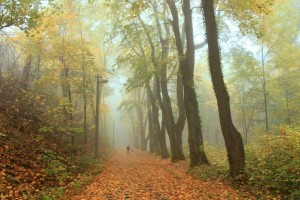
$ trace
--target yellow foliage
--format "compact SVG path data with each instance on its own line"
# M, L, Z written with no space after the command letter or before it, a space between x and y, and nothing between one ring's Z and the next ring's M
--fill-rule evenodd
M280 124L278 128L280 135L281 136L285 136L286 134L286 132L288 128L288 126L283 124Z
M109 112L109 106L106 104L101 104L100 107L100 112L103 113L108 114Z

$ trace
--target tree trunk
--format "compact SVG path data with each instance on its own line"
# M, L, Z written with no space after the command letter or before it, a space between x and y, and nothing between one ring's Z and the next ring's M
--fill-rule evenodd
M151 116L149 115L151 118L151 122L152 132L148 134L150 134L150 153L151 151L151 144L152 146L152 153L160 154L160 146L159 141L160 129L159 116L159 112L158 107L156 104L156 97L154 96L155 92L152 93L152 92L151 88L149 84L147 84L147 95L149 100L151 104ZM152 87L156 90L157 84L155 80ZM149 122L150 124L150 119Z
M68 107L69 105L69 111L68 116L70 128L71 128L73 124L72 125L73 119L72 98L71 86L70 85L69 80L67 80L67 79L69 75L68 76L69 69L65 69L66 86L69 104ZM72 130L71 131L71 145L74 146L75 144L75 136Z
M147 108L145 112L146 115L144 119L143 130L142 132L144 133L142 134L140 139L141 149L142 151L146 151L147 149L147 145L148 139L146 137L146 130L148 119L148 113Z
M170 31L170 27L167 21L163 21L165 32L165 34L162 33L162 29L161 24L159 20L158 14L157 7L156 3L153 4L154 11L154 15L158 32L160 43L162 54L161 52L160 67L159 65L160 73L160 85L162 93L163 101L160 96L160 92L157 94L160 107L162 111L164 125L166 128L170 139L171 153L171 160L174 162L185 159L182 148L182 133L185 123L185 114L184 105L182 108L178 102L179 115L179 119L176 124L175 121L170 97L168 91L168 87L167 70L168 64L166 61L168 60L170 44L169 45ZM183 99L183 87L177 87L177 101L180 102L180 99ZM166 14L166 8L164 8L165 12ZM166 7L165 3L163 7ZM181 80L181 76L177 76L180 78ZM180 71L180 69L177 70Z
M245 102L245 91L244 80L241 81L242 85L242 115L243 121L242 126L244 130L244 141L246 145L248 138L247 123L246 113Z
M265 69L264 48L263 41L262 44L262 53L261 57L262 61L262 67L263 71L262 74L263 90L264 103L265 117L265 124L267 134L269 132L268 119L268 106L267 97L266 84Z
M141 93L141 88L137 88L137 92L136 90L137 96L137 102L136 109L138 118L139 130L138 130L140 138L140 144L141 150L145 151L146 150L146 146L145 143L146 143L144 122L144 116L142 106L143 105Z
M84 144L87 144L88 136L87 118L87 99L86 76L86 70L85 55L83 51L83 49L81 49L81 54L82 60L81 67L83 74L83 82L82 80L83 86L83 93L84 109L83 113L84 119L83 127L84 135ZM84 47L83 34L82 22L81 24L80 22L80 30L81 42L81 46Z
M287 115L286 119L286 123L289 125L291 125L291 119L290 110L289 95L290 97L289 93L290 94L288 89L288 85L287 87L285 80L283 83L283 87L282 85L284 92L284 94L286 102L286 113L287 111L286 115ZM283 81L284 79L286 77L283 77ZM284 73L286 73L285 70Z
M99 107L101 98L100 95L100 88L99 84L100 86L100 80L99 82L100 77L98 75L97 77L96 94L96 111L95 128L95 132L94 137L95 135L94 141L95 139L94 153L95 159L98 159L99 157Z
M24 87L27 88L29 83L30 74L31 70L32 56L30 55L28 56L27 57L25 63L25 65L22 72L22 80L24 83Z
M2 79L2 71L3 63L4 55L1 45L0 47L0 51L1 55L0 60L0 82Z
M176 124L176 132L175 136L177 137L176 141L177 141L178 150L177 150L180 161L181 160L185 159L183 152L182 143L182 136L183 130L185 126L186 117L186 113L184 101L184 90L182 78L181 68L179 66L177 74L177 84L176 88L177 96L177 105L179 113L179 115Z
M67 64L66 65L65 54L65 34L62 34L62 48L63 52L60 58L59 59L63 66L62 72L62 76L63 80L62 81L63 97L68 98L68 110L64 109L65 112L67 125L68 125L71 130L72 126L73 117L72 108L72 98L71 87L69 77L69 68ZM75 136L72 130L71 131L71 145L74 146L75 142Z
M169 158L169 154L167 149L166 140L166 129L165 120L163 116L162 118L161 127L160 142L161 155L163 159L168 158Z
M40 79L41 74L40 76L41 61L41 53L40 51L37 59L37 77L36 78L37 80Z
M146 127L148 118L146 115L145 120L145 122L143 124L140 136L140 141L141 149L142 151L146 151L147 150L147 146L146 133Z
M0 62L0 79L1 81L3 76L2 75L2 64ZM0 57L0 59L1 59L1 58Z
M86 94L84 94L84 100L83 98L84 102L84 122L83 126L84 132L84 143L87 144L88 137L87 122L87 101Z
M195 53L192 18L192 11L190 7L190 0L183 0L183 8L186 36L187 49L186 54L185 65L184 69L180 70L183 72L184 97L184 102L186 110L187 120L188 124L189 136L188 140L190 149L190 166L193 167L200 164L207 164L209 163L206 155L204 149L203 137L201 127L201 123L198 105L195 89L194 82L194 59Z
M193 81L189 83L187 83L184 87L184 101L186 110L188 126L188 130L189 134L188 139L190 155L190 167L192 167L196 166L200 164L209 164L207 157L205 153L204 148L203 137L201 127L201 122L199 114L198 104L194 87L194 83Z
M160 138L161 132L159 118L159 108L157 104L156 105L157 99L157 94L159 91L159 82L156 77L153 84L153 95L154 103L152 103L152 113L154 129L154 133L155 147L155 153L159 155L161 153L160 144Z
M241 173L245 166L245 156L243 143L242 138L240 134L237 130L233 124L231 114L229 98L229 95L227 91L223 77L221 66L220 50L219 49L217 28L216 23L213 4L213 0L202 0L203 10L204 14L204 18L206 29L206 35L208 43L208 53L209 67L211 75L214 90L216 95L220 121L221 127L227 150L231 176L236 176Z
M153 127L152 112L150 100L147 101L149 101L148 110L148 136L150 143L149 148L150 146L150 153L154 153L156 151L154 150L155 148L154 142L155 143L153 135ZM149 100L149 97L148 98Z
M184 50L183 43L181 37L179 25L179 18L177 9L174 0L167 0L167 3L171 12L173 18L172 25L173 31L175 36L175 40L178 56L180 71L182 74L182 78L184 90L184 104L187 118L188 126L189 137L190 163L190 168L200 164L208 164L208 160L205 153L203 143L203 138L201 128L201 124L198 106L194 84L193 76L194 74L194 54L195 48L193 39L193 35L192 16L189 0L184 0L183 3L184 20L186 37L187 44L186 55L184 54Z
M93 95L90 95L90 103L93 117L94 121L95 124L96 122L96 111L94 105Z

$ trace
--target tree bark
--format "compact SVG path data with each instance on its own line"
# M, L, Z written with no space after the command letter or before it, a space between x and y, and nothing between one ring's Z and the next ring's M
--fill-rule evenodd
M243 143L242 138L240 134L233 124L231 114L229 96L223 77L221 65L220 51L218 41L218 36L214 10L213 0L202 0L204 19L206 30L206 35L208 43L208 53L209 67L211 75L213 86L216 96L222 133L224 138L227 150L230 169L230 176L236 176L241 173L245 166L245 156Z

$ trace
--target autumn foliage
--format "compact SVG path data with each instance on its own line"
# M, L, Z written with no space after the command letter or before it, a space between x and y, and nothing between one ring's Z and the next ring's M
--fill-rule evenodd
M6 115L6 117L10 119L10 124L14 127L21 131L37 131L42 124L42 116L45 111L45 100L43 96L39 95L31 90L26 88L26 83L22 82L17 78L11 76L4 78L3 76L0 80L0 112Z
M0 199L71 199L75 195L74 199L156 199L160 200L181 199L193 200L202 199L300 199L300 72L299 68L300 46L300 25L299 0L225 0L221 1L205 0L97 0L0 0ZM131 154L127 154L125 149L128 144L137 149ZM122 145L123 150L115 150Z
M300 132L293 129L285 129L286 134L281 136L265 135L259 138L257 142L247 146L247 162L248 160L246 171L249 177L249 183L253 189L260 193L269 193L274 196L279 196L285 199L299 199L300 197Z

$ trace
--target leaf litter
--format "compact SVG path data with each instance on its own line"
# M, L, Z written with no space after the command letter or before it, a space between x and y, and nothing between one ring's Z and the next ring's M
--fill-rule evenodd
M94 179L93 183L86 187L86 189L79 195L74 197L73 200L103 200L130 199L138 200L145 199L167 200L180 199L184 200L209 199L253 199L250 197L241 196L237 190L219 181L206 181L194 179L192 176L186 173L188 166L187 161L182 161L175 163L171 163L170 160L164 160L157 156L152 155L145 152L136 151L132 154L127 154L126 151L118 150L114 156L108 161L105 170Z

